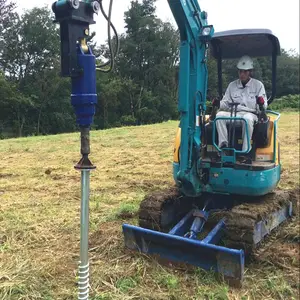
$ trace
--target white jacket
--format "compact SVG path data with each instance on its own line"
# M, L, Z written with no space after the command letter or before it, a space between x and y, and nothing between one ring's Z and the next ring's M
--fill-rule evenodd
M254 113L258 113L259 111L258 105L256 103L256 97L262 96L265 100L264 104L265 110L267 107L267 99L265 89L263 83L258 80L251 78L248 83L244 87L239 79L234 81L230 83L223 98L220 103L220 111L230 111L230 107L229 107L228 103L232 102L241 103L237 107L237 111L245 111Z

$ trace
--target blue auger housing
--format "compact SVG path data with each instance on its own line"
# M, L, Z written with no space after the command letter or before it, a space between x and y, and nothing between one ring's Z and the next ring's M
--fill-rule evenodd
M88 48L88 52L84 53L82 48L78 45L78 66L81 67L82 71L80 75L72 78L72 87L71 102L74 108L76 116L76 122L79 126L84 127L89 127L93 123L93 119L95 112L95 105L97 104L96 81L96 64L95 57L92 52L90 48Z
M61 53L61 75L67 77L71 77L72 81L72 87L71 102L74 108L76 116L76 123L81 127L90 127L92 123L95 112L95 106L97 102L96 83L96 60L90 48L86 45L86 40L89 35L89 25L95 24L93 17L98 10L98 5L94 7L92 1L58 0L53 4L52 9L55 14L55 22L60 23Z

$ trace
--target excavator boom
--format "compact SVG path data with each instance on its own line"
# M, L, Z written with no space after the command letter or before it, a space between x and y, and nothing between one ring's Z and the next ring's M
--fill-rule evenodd
M207 13L201 10L197 0L168 0L169 5L176 21L180 32L180 51L179 84L178 107L180 114L181 140L180 151L180 164L178 173L176 175L178 181L182 183L181 187L185 195L197 196L201 194L202 187L202 183L197 173L197 166L200 162L201 145L206 107L207 81L208 77L207 64L208 43L214 34L214 27L207 25Z

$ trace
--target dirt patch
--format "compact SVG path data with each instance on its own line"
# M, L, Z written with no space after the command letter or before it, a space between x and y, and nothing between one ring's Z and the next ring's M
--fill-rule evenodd
M131 219L137 216L138 214L138 212L134 212L122 211L124 212L119 212L117 215L118 218L125 219Z
M152 193L149 193L141 203L141 209L144 210L156 210L157 208L161 208L161 207L164 202L178 198L180 195L178 189L174 186L171 187L164 190L156 191Z
M0 238L0 246L6 242L7 242L7 236L6 235L2 235L1 233Z
M168 185L170 181L166 180L162 180L154 179L149 180L141 178L141 176L136 176L136 178L129 178L126 176L117 175L115 176L110 176L109 178L118 182L122 184L126 184L126 188L131 188L135 189L136 188L140 188L147 191L148 190L153 190L153 189L163 185Z
M260 265L270 266L274 267L283 271L288 279L294 287L298 289L300 269L300 255L299 234L300 236L299 227L299 218L295 217L292 221L286 222L281 226L271 235L266 239L259 249L254 252L252 257L254 262Z
M299 267L299 259L300 251L298 243L289 243L282 240L277 240L276 242L272 241L272 245L266 245L269 247L264 247L255 253L255 257L256 257L258 261L267 261L273 264L282 268L286 268L287 264L288 265L296 267Z
M3 173L5 174L0 174L0 179L8 178L15 177L18 175L7 173L8 174Z
M121 236L120 224L116 222L108 222L106 223L102 223L99 227L99 229L90 234L89 241L89 247L93 249L94 248L105 249L107 245L111 245L107 248L109 248L118 240L120 240Z
M75 181L79 181L80 179L80 175L78 176L69 176L56 174L52 174L54 175L51 175L51 179L55 180L56 181L60 180Z

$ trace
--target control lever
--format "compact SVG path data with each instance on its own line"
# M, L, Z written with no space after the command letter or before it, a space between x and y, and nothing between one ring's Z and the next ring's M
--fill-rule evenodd
M220 107L220 101L219 97L217 97L213 99L212 102L212 109L211 114L209 119L212 121L216 118L216 116L217 112Z
M263 97L261 96L257 97L256 98L256 103L258 104L260 112L258 116L258 120L260 123L264 123L268 121L268 116L267 118L266 111L264 105L265 101Z
M236 120L233 120L233 123L232 120L233 119L230 119L229 128L229 144L231 148L235 148L235 128ZM237 113L237 108L240 103L235 102L231 102L230 104L229 102L230 110L230 117L236 117Z

